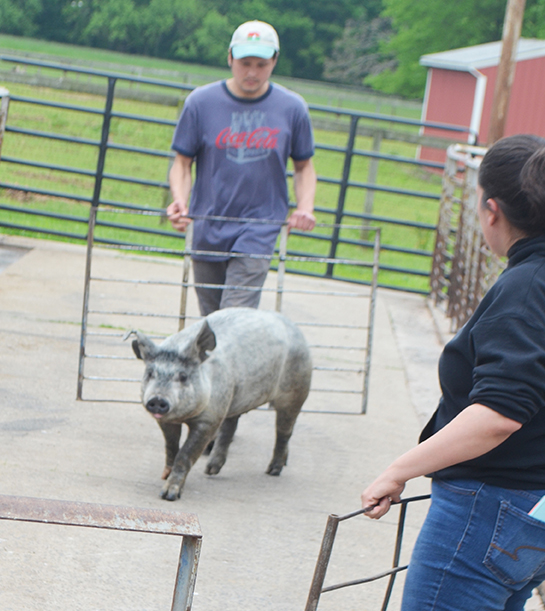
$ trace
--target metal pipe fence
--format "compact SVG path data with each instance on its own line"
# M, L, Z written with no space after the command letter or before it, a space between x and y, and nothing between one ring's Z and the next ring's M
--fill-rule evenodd
M325 285L310 281L305 285L288 281L285 274L287 262L306 263L310 257L289 255L287 223L281 222L279 254L267 255L199 251L192 248L192 224L188 229L182 250L170 252L177 257L173 263L177 273L181 270L181 281L170 279L171 269L163 279L157 277L157 265L149 277L142 276L144 267L136 259L129 278L124 273L126 259L121 260L118 269L109 259L107 268L100 268L94 248L95 217L97 208L93 207L90 219L85 274L78 374L77 395L78 400L139 403L136 391L142 381L139 364L121 339L136 325L150 336L163 338L200 319L195 302L189 306L195 286L262 292L261 307L286 313L303 331L309 341L314 363L311 395L304 408L307 412L359 414L366 413L367 407L380 253L380 228L368 228L373 247L370 258L365 261L324 257L312 257L312 263L354 267L368 274L369 286L357 287L353 284ZM267 259L276 262L276 275L262 288L226 285L203 285L191 281L190 272L192 255ZM231 219L227 217L199 217L212 222L265 223L256 219ZM151 252L147 246L120 245L119 250L145 254ZM331 408L331 400L324 395L343 397ZM349 306L348 301L356 302Z
M116 98L116 86L122 82L156 91L167 90L178 92L182 99L193 87L174 82L0 55L0 61L65 75L80 74L106 83L103 96L75 104L56 99L53 93L36 97L10 95L10 105L25 116L34 114L32 109L42 109L44 121L24 121L17 117L8 121L5 128L8 150L4 151L0 171L0 225L5 231L54 236L84 242L88 240L88 230L77 231L88 214L88 206L100 208L102 219L94 219L103 244L133 243L170 249L185 236L161 228L160 216L138 226L123 226L112 221L112 211L133 209L152 214L161 210L168 195L167 171L172 154L168 149L176 119L171 108L168 114L158 106L145 108L156 116L125 111L123 100ZM316 161L318 176L317 216L324 226L310 234L294 232L290 243L294 254L334 258L356 257L371 246L363 226L382 228L379 286L428 293L439 186L427 189L435 175L415 176L413 172L425 169L437 172L442 164L416 159L416 150L412 144L411 154L381 150L385 142L390 150L394 138L407 151L407 132L392 133L392 127L413 130L426 126L435 127L467 140L469 132L466 128L310 104L309 108L317 132ZM288 265L287 271L361 283L366 281L329 262L317 272L302 265ZM323 117L336 121L349 132L346 144L338 145L339 133L318 130ZM67 213L71 207L82 208L80 216ZM129 232L137 232L139 237L119 238ZM341 229L348 222L351 226L360 223L360 228ZM370 137L374 141L366 151L365 143ZM445 147L445 140L437 140L438 146ZM133 135L142 131L141 139Z
M482 158L486 152L486 148L463 145L454 145L448 148L444 174L439 220L431 276L431 297L436 306L441 305L451 321L451 331L456 331L467 321L488 289L494 283L504 267L500 259L487 246L482 235L478 217L479 194L478 183L478 172Z

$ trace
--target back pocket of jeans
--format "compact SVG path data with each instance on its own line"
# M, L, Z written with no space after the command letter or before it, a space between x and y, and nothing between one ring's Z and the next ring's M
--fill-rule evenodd
M484 563L490 571L506 585L523 584L532 578L545 564L545 523L533 518L523 511L502 500L493 537L486 554Z

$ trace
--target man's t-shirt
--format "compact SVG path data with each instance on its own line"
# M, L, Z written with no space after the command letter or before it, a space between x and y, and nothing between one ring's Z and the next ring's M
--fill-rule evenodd
M273 224L194 220L193 249L199 251L234 252L253 254L272 254L281 223L285 220L288 209L288 193L286 181L286 166L289 156L296 160L308 160L314 153L313 135L307 106L301 96L273 83L262 97L249 100L232 96L224 81L196 88L187 98L173 137L172 148L183 155L196 158L196 177L191 196L190 211L192 216L216 216L277 221ZM195 254L194 259L218 260L222 257Z

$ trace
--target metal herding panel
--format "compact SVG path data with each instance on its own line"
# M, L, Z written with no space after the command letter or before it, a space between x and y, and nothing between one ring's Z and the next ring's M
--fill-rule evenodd
M202 535L197 516L193 514L149 509L88 503L53 500L36 498L0 495L0 520L8 520L72 526L167 535L182 536L182 543L171 611L190 611L191 609L202 539Z

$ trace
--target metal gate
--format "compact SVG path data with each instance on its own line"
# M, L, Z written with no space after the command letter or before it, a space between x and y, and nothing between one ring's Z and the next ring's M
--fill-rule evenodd
M431 273L431 296L436 304L445 306L445 313L451 320L452 332L458 330L469 318L487 290L495 281L503 268L500 259L491 252L483 239L477 212L479 203L478 172L482 158L486 152L487 148L464 145L453 145L448 148L443 180L439 219Z
M430 494L403 499L399 502L400 508L396 537L395 541L392 568L371 576L324 587L324 583L328 566L339 524L344 521L366 513L370 508L361 509L342 516L331 514L328 518L307 601L304 611L316 611L322 594L348 587L372 582L380 579L389 578L380 611L387 611L397 574L407 569L408 565L401 566L400 562L403 536L408 504L412 502L431 499Z
M141 364L135 358L129 345L121 341L128 331L137 328L153 338L163 338L181 329L188 323L199 319L190 274L192 252L190 231L186 237L183 250L177 251L141 246L122 245L95 252L94 230L98 208L92 207L89 224L79 360L77 394L79 400L139 403L138 390L141 379ZM287 223L282 223L278 250L272 256L248 255L269 259L276 274L270 273L262 293L261 308L281 312L301 327L310 344L314 365L313 388L305 406L306 411L357 414L366 413L367 404L380 247L380 228L368 227L374 246L367 261L292 255L287 254L288 234ZM316 278L285 272L286 261L305 266L351 266L368 277L368 285ZM340 409L331 408L332 396L342 397ZM225 222L242 220L207 216L208 220ZM335 229L339 231L352 227L338 224ZM236 253L224 253L231 257L242 256ZM257 222L251 218L242 222Z
M175 109L193 87L174 81L150 79L123 74L0 54L0 69L6 77L19 68L34 80L43 71L38 80L45 86L34 90L33 97L11 95L10 117L6 129L6 138L0 176L0 227L9 232L30 232L37 235L51 235L83 243L87 240L82 230L87 228L87 205L123 209L131 208L159 210L164 203L167 166L173 155L169 145L176 122L176 111L165 114L147 107L143 115L120 111L119 101L141 91L143 99L170 100L171 109ZM443 163L415 158L415 144L442 150L454 140L463 141L476 137L465 127L319 105L308 104L313 124L319 138L316 143L317 163L326 173L318 172L316 213L322 220L337 224L364 225L350 232L334 231L308 234L297 246L311 257L314 252L332 258L341 257L348 251L368 247L365 224L383 227L380 286L425 294L429 291L429 270L439 195L427 171L423 180L419 170L442 171ZM85 104L69 95L61 102L49 93L47 87L62 85L77 89L84 80L99 97L96 104ZM130 227L112 222L111 214L98 222L103 242L112 242ZM152 224L138 227L140 238L148 244L158 236L172 242L173 232ZM31 129L26 108L39 108L41 129ZM448 137L438 137L418 133L419 129L429 128ZM343 277L324 265L321 277ZM70 118L65 123L54 120L57 112L65 113ZM27 147L27 138L37 139L37 146ZM29 200L23 205L17 200L22 193ZM26 180L30 175L39 177L39 182ZM153 130L154 149L147 130ZM128 139L120 135L126 131L132 134Z

